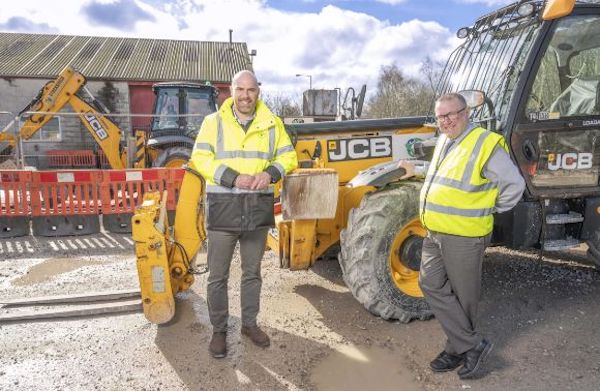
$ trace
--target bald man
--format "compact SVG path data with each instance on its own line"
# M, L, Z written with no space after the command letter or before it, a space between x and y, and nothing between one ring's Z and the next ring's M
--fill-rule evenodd
M270 345L270 338L257 324L261 286L261 262L264 252L268 229L274 226L274 195L273 187L284 175L297 167L297 156L281 120L259 99L260 90L257 79L251 71L243 70L232 78L231 97L225 100L219 111L206 117L200 129L192 155L191 164L206 180L207 205L206 221L208 237L208 261L209 271L207 297L210 320L213 327L213 333L209 348L211 355L217 359L227 355L228 295L227 289L230 265L235 247L239 242L242 274L241 283L241 333L249 338L256 345L264 348Z

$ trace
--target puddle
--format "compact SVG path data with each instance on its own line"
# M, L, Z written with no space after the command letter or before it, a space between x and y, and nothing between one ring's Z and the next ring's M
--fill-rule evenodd
M25 286L45 282L58 275L73 271L79 268L86 266L104 264L104 262L69 258L62 258L60 259L53 259L44 261L30 268L26 274L12 281L12 284L16 286Z
M424 390L413 377L412 373L402 365L399 353L395 353L388 350L373 347L367 348L345 347L332 353L322 360L312 372L311 381L319 391L336 390L352 391L356 390L364 391L365 389L380 390L422 391Z

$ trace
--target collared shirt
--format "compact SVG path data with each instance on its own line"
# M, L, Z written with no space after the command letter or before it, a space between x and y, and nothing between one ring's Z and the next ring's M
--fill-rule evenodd
M440 157L439 161L441 162L450 151L457 145L476 127L474 123L469 123L467 127L457 138L453 139L447 138L447 141L445 146L444 144L444 149L440 155Z
M245 133L246 132L247 132L249 128L256 116L256 109L254 112L251 118L245 121L240 119L237 114L233 104L232 105L231 107L234 117L239 125L241 126Z

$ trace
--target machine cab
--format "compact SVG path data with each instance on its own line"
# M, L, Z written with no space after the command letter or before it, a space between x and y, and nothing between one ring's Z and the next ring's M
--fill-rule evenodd
M600 192L599 181L600 153L600 38L600 15L597 8L583 8L553 22L549 28L544 41L532 65L533 70L523 90L521 105L516 115L511 145L515 156L532 194L542 196L551 196L563 193L568 189L568 193L593 194Z
M212 86L192 83L180 83L158 83L153 86L153 90L156 95L156 100L151 128L152 138L171 135L179 135L188 137L194 139L200 127L205 116L217 111L217 89Z

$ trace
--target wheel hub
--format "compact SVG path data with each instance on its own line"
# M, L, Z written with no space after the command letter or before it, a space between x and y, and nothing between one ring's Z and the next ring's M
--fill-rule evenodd
M413 236L408 237L402 245L399 251L399 256L405 266L414 271L419 271L420 269L422 248L423 239L422 237L413 235Z

